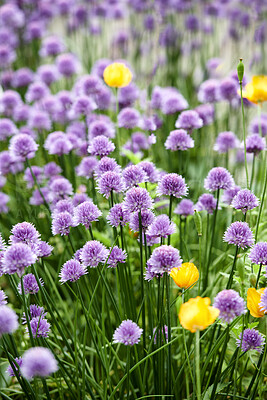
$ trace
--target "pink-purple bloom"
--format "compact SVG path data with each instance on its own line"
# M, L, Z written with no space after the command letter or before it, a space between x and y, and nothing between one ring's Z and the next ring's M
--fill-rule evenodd
M125 250L123 250L117 246L114 246L111 250L108 258L107 265L108 269L110 267L114 268L117 267L118 263L125 263L126 257L127 259L127 254Z
M0 306L7 304L7 297L4 291L2 290L0 290Z
M219 309L220 313L219 317L226 323L230 323L237 317L243 314L245 314L246 310L245 303L244 299L234 290L230 289L225 289L218 293L214 300L213 306Z
M83 224L88 230L91 225L93 221L98 221L98 219L102 214L102 213L99 209L91 200L83 202L74 209L74 215L73 220L75 225Z
M233 188L225 190L222 197L222 201L226 204L229 205L231 204L233 199L237 193L241 190L240 186L234 186Z
M132 129L138 126L140 121L140 115L138 111L133 108L127 107L125 108L123 108L118 115L118 125L119 127L123 127L128 129Z
M266 144L264 138L260 136L257 134L251 134L253 135L249 135L246 140L246 149L247 153L252 153L256 155L258 154L266 148Z
M123 170L123 176L126 187L128 189L134 186L136 186L140 183L147 181L147 176L143 168L138 164L136 165L131 165L127 167Z
M109 252L103 244L96 240L91 240L93 241L89 241L83 246L80 257L82 261L83 265L93 268L97 267L99 263L105 263L107 258L109 254Z
M125 185L122 178L121 174L114 171L108 171L103 174L99 178L97 186L98 191L102 194L107 198L109 198L110 194L113 192L119 193L124 191L125 189Z
M25 268L35 263L37 257L28 245L24 243L15 243L10 245L4 253L3 260L2 259L3 271L4 273L11 274L17 273L21 277L24 273Z
M198 202L197 202L195 207L197 211L199 211L206 210L209 214L213 214L213 211L216 209L217 201L212 194L206 193L205 193L199 197Z
M236 221L229 226L224 234L223 240L229 244L233 244L243 249L247 247L251 247L254 243L254 239L253 234L249 226L246 222Z
M11 308L6 305L1 305L0 308L0 339L3 334L10 334L14 332L18 327L18 317L16 313Z
M139 343L143 330L137 324L131 320L124 320L120 325L115 331L113 335L113 339L114 343L121 343L125 345L129 345L132 346L135 344Z
M71 227L75 226L72 215L68 213L70 212L65 211L57 214L53 217L52 222L52 234L55 235L60 234L61 236L65 235L69 235L70 231L70 227Z
M57 371L58 367L57 362L53 354L48 348L40 347L33 347L28 350L23 354L22 361L21 374L27 379L31 379L36 376L45 377Z
M191 200L187 199L183 199L177 206L174 210L174 213L185 217L189 216L194 214L194 204Z
M267 242L257 242L252 248L248 256L252 263L259 265L261 264L263 265L267 265Z
M157 216L149 227L146 233L147 233L148 236L153 237L166 238L170 235L176 232L176 226L169 218L166 214L162 214L162 215Z
M214 146L214 150L218 151L220 153L226 153L231 149L232 149L236 148L239 144L239 142L236 136L233 132L230 131L220 132L217 138Z
M62 283L64 283L68 281L73 282L77 281L80 277L86 274L87 274L87 270L85 266L81 264L78 260L74 259L70 259L72 260L67 261L62 267L59 275L61 284Z
M211 191L215 191L221 189L229 189L233 187L234 185L234 181L232 176L227 169L226 169L222 167L213 167L209 172L207 177L205 178L204 183L204 188L207 190Z
M183 129L179 129L177 130L171 131L165 143L165 147L170 150L175 151L179 150L184 151L194 147L194 141L187 132Z
M152 273L157 274L162 274L165 272L170 273L171 269L175 267L179 268L182 264L182 260L180 256L179 250L175 248L170 245L163 245L153 250L153 252L150 258L147 263L150 267Z
M187 130L192 133L192 130L201 128L203 126L203 122L199 115L196 111L192 110L186 110L188 111L183 111L179 116L175 124L175 128Z
M34 294L38 293L39 290L39 286L35 277L32 273L28 273L30 274L26 274L23 278L23 283L25 296L27 294ZM18 286L18 290L20 294L22 294L21 287L21 283L19 282ZM39 282L42 287L44 284L43 280L40 277Z
M22 358L20 357L15 357L15 359L16 365L13 361L10 363L12 364L7 367L6 372L10 377L12 377L16 376L14 371L14 369L19 376L20 376L20 369L22 365Z
M131 214L130 218L130 222L129 226L131 230L135 232L139 232L140 228L139 223L139 217L141 214L141 227L142 231L146 231L147 229L151 224L154 220L155 217L153 212L151 210L147 209L148 210L144 209L139 212L137 212L137 211Z
M101 135L94 138L88 148L88 152L93 156L98 156L102 157L108 155L115 150L115 145L105 136Z
M264 311L265 314L267 314L267 288L265 288L262 294L261 294L259 306L260 310Z
M171 173L163 176L159 182L157 189L157 194L161 196L162 195L166 195L173 196L177 198L180 198L184 196L187 196L188 192L188 188L183 177L182 176L175 173Z
M250 350L255 350L260 353L262 352L265 341L264 337L256 330L253 328L248 328L239 334L239 338L236 341L236 345L241 348L243 352L246 352Z
M121 203L117 203L119 204L115 204L110 210L107 216L107 220L109 224L113 227L124 226L129 222L130 218L130 213L126 211Z
M259 199L248 189L242 189L244 190L239 190L237 194L234 197L231 204L232 207L238 210L243 210L241 211L245 214L248 210L251 210L259 206Z
M44 318L40 316L39 317L35 317L30 320L30 327L34 338L43 337L48 337L48 335L50 331L50 323ZM26 331L28 334L28 326L26 326Z
M11 156L20 161L24 161L27 159L33 158L38 148L38 144L35 142L33 138L26 134L18 134L14 136L13 136L10 142L9 148L10 154Z

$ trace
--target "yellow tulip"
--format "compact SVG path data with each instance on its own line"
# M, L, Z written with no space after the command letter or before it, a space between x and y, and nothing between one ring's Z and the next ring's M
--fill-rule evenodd
M259 289L257 290L254 288L249 288L247 292L247 306L250 312L250 313L253 317L260 318L264 316L264 311L261 311L259 305L262 293L263 293L264 289L264 288Z
M170 273L170 275L178 287L182 288L186 288L185 289L189 287L197 282L199 278L199 272L196 266L192 263L187 262L189 263L183 263L181 267L179 268L173 268Z
M245 87L245 89L243 93L243 97L254 103L259 103L267 101L267 76L263 75L258 75L260 76L253 76L252 78L252 82L249 82Z
M125 64L121 63L116 63L116 62L107 66L104 71L103 75L105 83L109 86L119 88L127 86L131 82L132 78L132 74Z
M206 329L209 325L213 324L216 319L219 315L220 311L217 308L210 306L210 298L207 297L205 298L198 297L192 298L181 306L179 314L179 318L180 322L183 327L191 332L195 332L198 330L202 330Z

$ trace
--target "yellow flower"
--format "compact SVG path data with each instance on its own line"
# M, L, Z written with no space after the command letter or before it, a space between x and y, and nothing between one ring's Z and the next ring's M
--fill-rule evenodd
M116 63L116 62L107 66L104 71L103 75L105 83L109 86L112 87L120 88L126 86L130 83L132 79L132 75L131 71L127 68L125 64L121 63Z
M178 287L182 288L187 288L194 284L198 281L199 277L199 272L196 266L192 263L188 262L189 263L183 263L181 267L179 268L173 268L170 273L170 275Z
M257 290L254 288L249 288L247 292L247 306L250 312L250 313L253 317L260 318L264 316L264 311L261 311L259 307L260 299L262 294L264 290L264 288L259 289Z
M214 307L210 306L210 298L207 297L203 298L199 297L192 298L181 306L179 314L179 319L182 326L186 329L190 330L190 332L195 332L198 330L202 330L206 329L209 325L213 324L215 320L219 315L219 309Z
M243 97L254 103L259 103L267 101L267 76L263 75L258 75L260 76L253 76L252 78L252 82L249 82L245 87L245 89L243 93Z

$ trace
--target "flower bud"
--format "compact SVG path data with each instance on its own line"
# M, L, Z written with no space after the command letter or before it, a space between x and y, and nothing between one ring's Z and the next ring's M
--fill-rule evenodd
M256 279L257 279L255 274L250 274L249 279L250 285L254 287L255 287L256 283Z
M202 220L200 215L198 211L194 210L194 220L195 224L198 234L198 236L202 236Z
M240 85L242 83L244 74L244 65L242 61L244 59L240 58L240 62L238 64L237 69L237 73Z

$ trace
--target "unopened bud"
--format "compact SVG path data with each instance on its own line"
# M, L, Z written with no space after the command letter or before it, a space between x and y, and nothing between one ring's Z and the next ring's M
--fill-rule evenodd
M194 220L195 224L198 234L198 236L202 236L202 220L200 215L198 211L196 210L194 210Z
M253 287L257 286L256 285L256 280L257 278L255 274L250 274L249 279L250 285Z
M238 64L237 69L237 73L240 85L242 83L244 74L244 65L242 61L244 59L240 58L240 62Z

